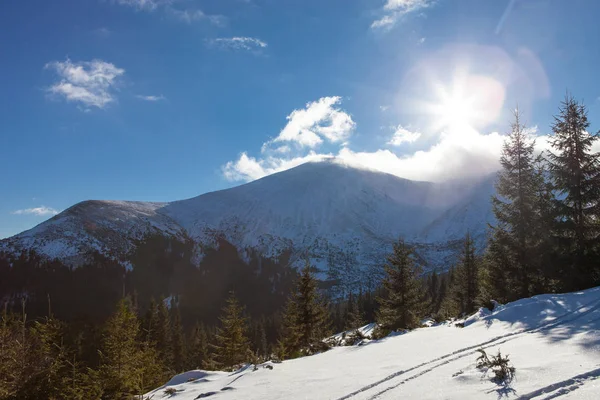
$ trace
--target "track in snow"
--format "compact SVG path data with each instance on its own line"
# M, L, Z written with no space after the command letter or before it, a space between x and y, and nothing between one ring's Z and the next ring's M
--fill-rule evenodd
M366 392L398 377L423 367L442 361L424 370L378 392L368 397L368 399L374 399L387 392L409 381L417 378L437 368L462 358L475 354L477 349L482 348L486 348L507 342L528 333L534 333L554 328L559 325L573 321L597 310L600 309L600 300L594 300L581 306L554 319L554 320L536 327L506 334L497 337L481 343L463 348L431 360L422 363L407 369L398 371L380 380L365 386L353 392L339 398L336 400L345 400ZM586 307L591 307L582 312Z
M582 374L577 375L569 379L558 382L536 390L518 397L517 400L530 400L538 398L545 400L549 400L569 393L577 389L582 386L587 382L596 379L600 376L600 367ZM542 399L541 396L545 395Z

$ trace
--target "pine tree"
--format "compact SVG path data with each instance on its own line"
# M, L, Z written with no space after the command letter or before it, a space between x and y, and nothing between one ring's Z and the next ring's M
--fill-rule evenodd
M158 307L154 298L151 298L150 302L149 307L144 318L142 329L145 339L152 343L155 347L158 340L157 332L159 323Z
M107 323L106 329L100 353L101 360L100 375L104 391L104 398L131 398L138 393L140 368L139 362L140 354L137 340L139 332L139 323L127 299L122 299L117 306L117 311Z
M438 310L437 306L438 302L440 286L440 280L436 270L435 270L427 277L427 293L429 301L429 306L428 308L431 315L435 314Z
M196 322L190 341L188 364L188 369L206 369L209 357L210 357L209 350L208 336L204 324Z
M479 282L479 262L476 257L474 244L468 232L465 237L462 251L460 264L457 270L457 283L454 287L455 291L454 293L456 301L459 307L460 314L469 314L475 311L480 291Z
M386 276L382 284L386 294L378 299L380 307L376 317L380 331L380 336L398 329L411 329L417 327L424 310L424 290L418 278L420 270L416 265L413 256L413 249L401 239L398 243L394 244L393 252L387 259L385 267Z
M17 320L12 314L8 313L8 304L5 302L0 321L0 399L14 398L17 392L20 383L18 379L20 377L15 374L17 366L17 346L14 346L18 336L16 327L18 324Z
M296 292L293 292L288 299L283 312L282 325L280 336L277 347L277 355L280 359L289 358L295 358L300 356L300 330L298 312L298 304Z
M555 243L553 235L553 230L556 219L556 199L553 185L549 179L549 173L546 159L541 154L535 159L534 166L534 196L536 215L536 222L532 234L535 239L533 251L537 273L533 280L534 289L532 294L555 292L559 289L558 284L559 277L557 267L555 260Z
M304 354L310 354L324 350L326 346L322 341L330 332L330 316L326 305L317 290L317 282L311 272L311 265L307 259L293 293L288 301L284 315L284 327L281 341L285 347L286 357L292 357Z
M249 341L247 336L247 320L243 315L244 309L239 303L232 291L223 310L223 314L220 318L221 326L217 331L216 338L216 344L212 345L214 349L214 363L219 367L230 371L238 365L248 361L250 352Z
M496 256L497 262L490 267L500 269L506 272L507 281L493 283L497 285L508 284L511 300L520 297L529 297L532 293L533 281L538 272L536 263L537 255L534 251L538 240L535 235L537 219L536 200L536 175L534 167L534 141L530 140L517 109L514 114L514 120L511 124L511 132L504 144L500 161L502 169L498 174L496 186L497 195L492 198L492 206L496 221L496 225L492 227L492 233L490 251ZM498 274L491 274L492 278Z
M171 337L172 339L171 344L173 353L172 358L173 362L172 369L177 373L183 372L185 361L185 344L182 326L181 325L181 318L178 305L173 299L171 303L172 324Z
M165 299L161 297L157 308L156 327L152 329L153 335L153 342L164 365L171 366L173 365L173 353L171 335L171 327L169 311L166 305Z
M556 190L560 195L561 199L555 202L557 222L554 229L557 236L557 243L563 266L562 275L569 280L566 289L575 290L592 286L599 281L599 272L596 257L598 251L600 206L600 157L598 153L593 153L591 148L598 137L587 132L589 126L586 107L567 95L560 108L552 127L553 133L551 144L553 149L548 156L551 176Z
M355 299L353 294L354 293L350 292L347 302L347 306L345 320L345 330L352 330L357 329L365 325L365 319L363 314L360 309L358 300Z

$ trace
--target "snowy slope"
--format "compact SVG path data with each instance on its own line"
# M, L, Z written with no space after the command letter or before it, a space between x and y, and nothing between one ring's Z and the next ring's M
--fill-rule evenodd
M428 244L421 255L432 265L440 264L448 255L447 241L463 236L466 231L482 233L490 217L488 183L450 182L439 184L406 180L389 174L346 166L333 159L324 162L310 163L234 188L205 194L194 198L168 203L89 201L78 204L29 231L0 242L0 249L16 250L33 249L48 257L74 261L95 250L119 260L126 260L137 240L148 234L157 233L181 238L188 237L203 245L214 245L216 237L224 237L244 252L252 250L273 258L290 249L297 254L310 254L316 264L324 270L333 265L351 275L379 264L400 234L410 241Z
M34 249L40 254L52 259L56 258L74 264L85 261L85 256L94 250L118 260L123 260L135 245L135 241L148 235L157 233L184 238L185 233L179 225L166 216L156 211L168 204L164 203L114 201L98 201L92 200L78 203L34 228L0 242L0 250L5 249L16 251Z
M322 354L274 364L272 371L261 365L257 371L247 368L235 373L192 371L176 376L167 385L147 394L154 399L170 398L163 393L167 386L178 390L172 398L180 400L190 400L204 397L217 400L236 399L445 399L543 399L560 398L600 399L600 291L600 287L586 291L560 295L543 295L517 301L500 307L492 313L482 311L467 320L465 328L460 328L447 324L415 330L411 332L358 346L337 348ZM516 378L509 387L498 386L474 367L479 347L494 355L499 349L504 354L509 354L516 371Z

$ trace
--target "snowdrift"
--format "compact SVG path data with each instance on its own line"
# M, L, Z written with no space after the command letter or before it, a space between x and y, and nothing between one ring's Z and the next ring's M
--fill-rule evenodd
M559 397L563 399L600 399L600 287L584 291L566 294L536 296L497 307L492 313L483 309L465 320L464 329L448 323L416 330L359 346L335 348L325 353L276 364L268 363L255 368L247 367L233 373L196 371L190 371L175 377L165 385L147 394L152 399L174 398L178 400L209 399L395 399L549 399ZM496 384L474 366L480 347L493 354L499 350L504 354L509 354L516 371L516 379L508 386ZM164 394L167 387L178 391L172 395Z

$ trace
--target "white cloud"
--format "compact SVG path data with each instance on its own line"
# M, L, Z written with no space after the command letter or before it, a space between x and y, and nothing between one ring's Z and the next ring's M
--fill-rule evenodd
M40 207L24 209L17 210L13 212L12 213L12 214L19 215L29 215L42 216L55 215L59 213L59 211L49 207L44 206L40 206Z
M101 27L92 31L95 36L102 38L106 38L108 37L112 34L111 30L105 27Z
M267 43L257 38L247 37L233 37L229 38L217 38L206 41L211 46L218 47L226 49L241 50L250 51L258 51L267 47L269 47Z
M152 11L156 9L160 6L172 4L173 0L115 0L117 4L122 5L133 7L139 10Z
M470 128L463 128L462 130L441 134L436 143L423 150L400 155L388 149L381 149L374 151L355 151L342 144L336 153L318 153L312 150L305 154L274 154L259 158L250 157L244 151L237 161L230 161L222 168L225 178L232 181L250 181L297 166L308 161L321 161L326 158L335 157L337 161L354 167L375 170L392 174L407 179L425 181L442 181L461 178L476 178L488 175L498 170L502 146L505 136L496 133L482 134Z
M194 22L201 21L205 20L210 22L215 25L220 26L224 25L226 18L220 15L210 15L206 14L201 10L197 9L193 10L180 10L169 8L169 12L178 19L189 24Z
M205 13L199 9L186 9L182 10L171 7L177 0L112 0L120 5L129 6L141 11L154 11L161 8L167 13L179 20L189 24L199 21L208 21L215 25L220 26L225 25L226 17L219 15L210 15Z
M74 63L68 59L63 62L54 61L46 64L45 68L55 70L60 80L47 89L49 93L58 96L63 96L66 100L81 103L87 110L91 107L104 108L110 103L115 101L114 91L118 78L124 74L125 70L117 67L113 64L100 60L93 60L89 62L84 62Z
M389 105L382 105L379 107L382 112L386 112L390 107Z
M405 143L412 143L418 140L422 135L418 132L413 132L408 130L400 125L398 125L395 130L393 135L387 144L394 146L399 146Z
M289 169L311 161L320 161L333 155L331 154L318 154L312 151L307 154L308 155L284 159L285 158L269 157L262 159L258 159L248 156L246 152L242 153L237 161L231 161L221 168L226 179L233 181L250 181L258 179L271 174Z
M429 7L434 3L434 0L387 0L383 8L383 16L371 24L371 28L375 29L382 28L389 28L396 24L403 16L415 12L420 11Z
M159 101L166 100L166 98L162 95L157 96L153 95L136 95L136 99L137 98L141 100L153 102L157 102Z
M356 125L347 113L338 108L341 97L324 97L314 102L308 103L304 109L295 110L287 117L288 122L277 137L263 144L260 157L253 157L244 152L235 160L229 162L221 168L225 178L232 181L250 181L312 161L320 161L326 158L335 157L335 161L360 168L371 169L392 174L406 179L426 181L442 181L458 178L475 178L488 175L498 170L501 151L505 136L496 132L482 133L468 126L456 126L436 135L410 131L401 125L397 126L393 135L387 144L397 146L406 143L415 143L421 150L403 154L385 148L372 151L355 151L350 148L347 142ZM318 152L314 149L326 140L337 145L337 149L330 152ZM538 147L544 147L546 139L538 136ZM530 129L532 135L536 133L536 127ZM278 142L286 142L281 146Z
M337 96L323 97L316 101L308 103L304 109L294 110L287 118L288 122L276 138L271 142L294 142L301 147L315 148L322 143L324 138L333 143L345 141L353 131L355 124L350 115L340 109L337 105L341 103L341 97Z

